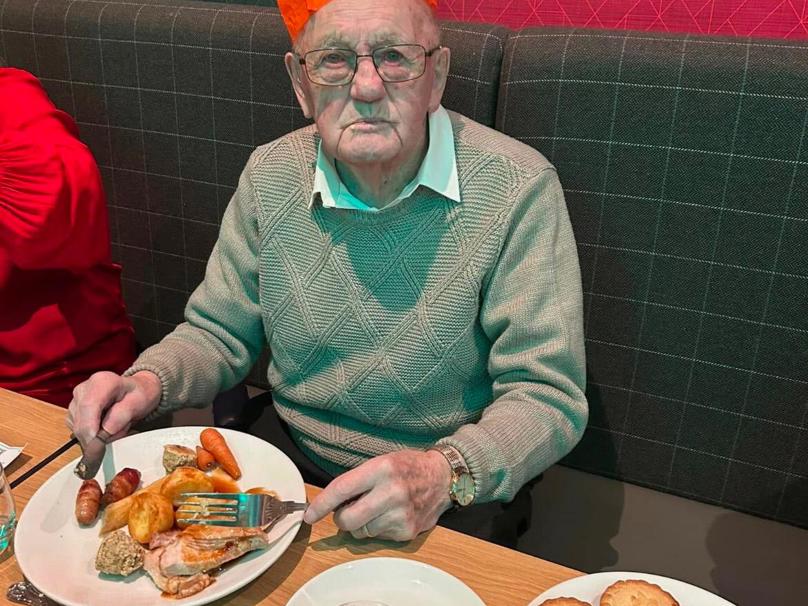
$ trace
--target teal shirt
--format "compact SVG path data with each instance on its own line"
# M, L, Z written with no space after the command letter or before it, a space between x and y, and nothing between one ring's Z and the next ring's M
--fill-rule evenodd
M427 187L451 200L460 202L460 194L451 121L447 111L440 105L437 110L429 114L428 121L429 142L425 156L416 175L384 209L388 209L410 197L419 186ZM379 212L377 208L368 205L353 195L341 181L333 161L323 151L321 142L318 149L310 207L319 201L324 208L354 209L369 212Z

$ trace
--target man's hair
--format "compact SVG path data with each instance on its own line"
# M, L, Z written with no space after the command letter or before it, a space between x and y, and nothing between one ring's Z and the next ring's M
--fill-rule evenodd
M422 27L420 29L423 33L425 45L428 49L438 46L441 42L441 30L434 13L430 6L422 0L415 0L417 5L418 17L420 18ZM301 57L304 51L302 44L306 37L311 24L317 17L317 13L314 13L307 22L294 43L292 49L292 51Z

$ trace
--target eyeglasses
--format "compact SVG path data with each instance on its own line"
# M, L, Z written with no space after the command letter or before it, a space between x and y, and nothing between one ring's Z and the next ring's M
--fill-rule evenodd
M380 78L385 82L396 83L417 79L425 73L426 59L442 47L438 46L428 51L422 46L417 44L401 44L377 48L371 54L357 54L354 50L339 48L328 48L309 51L299 58L300 64L304 65L307 76L313 83L326 86L342 86L350 83L355 76L359 57L370 57Z

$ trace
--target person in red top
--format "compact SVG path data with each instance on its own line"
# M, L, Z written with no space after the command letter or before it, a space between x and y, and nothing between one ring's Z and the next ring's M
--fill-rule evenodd
M56 109L36 78L27 72L0 66L0 386L8 389L66 407L71 400L73 387L98 370L125 371L135 358L134 330L127 316L121 294L120 267L111 262L106 202L97 166L88 148L79 140L76 124L67 114Z

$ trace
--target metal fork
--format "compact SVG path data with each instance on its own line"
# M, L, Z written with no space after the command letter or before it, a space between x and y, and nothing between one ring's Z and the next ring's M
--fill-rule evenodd
M33 586L25 577L23 580L12 584L7 588L6 598L12 602L29 606L56 606L56 602L52 600Z
M233 527L260 527L266 532L281 519L290 513L305 510L308 504L304 502L284 501L266 494L230 493L182 493L175 502L178 507L177 514L185 514L182 518L184 523Z

